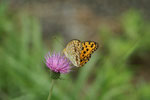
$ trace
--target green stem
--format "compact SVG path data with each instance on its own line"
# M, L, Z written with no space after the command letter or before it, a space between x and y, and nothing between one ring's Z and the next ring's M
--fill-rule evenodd
M53 80L52 78L51 85L49 93L47 100L51 100L52 93L54 85L54 78Z

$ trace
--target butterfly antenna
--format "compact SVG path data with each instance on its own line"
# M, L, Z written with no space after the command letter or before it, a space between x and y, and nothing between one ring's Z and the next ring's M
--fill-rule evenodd
M54 36L53 36L53 39L57 40L61 45L65 47L65 44L63 43L61 43L63 42L56 38L58 37Z

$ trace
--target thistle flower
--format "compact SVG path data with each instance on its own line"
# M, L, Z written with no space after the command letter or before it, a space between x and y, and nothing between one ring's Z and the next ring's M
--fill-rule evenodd
M49 52L46 57L45 56L46 62L45 61L46 65L53 73L64 74L69 72L71 68L70 64L72 63L66 58L65 58L64 54L63 56L59 53L57 54L55 53L51 55Z
M59 79L60 75L60 74L64 74L70 72L71 66L70 67L71 62L66 58L65 58L64 54L63 56L59 53L57 54L55 53L51 55L50 52L46 55L45 60L47 61L45 63L48 68L52 71L51 76L52 80L50 90L48 97L48 99L46 100L50 100L51 98L53 87L55 83L54 84L54 80Z

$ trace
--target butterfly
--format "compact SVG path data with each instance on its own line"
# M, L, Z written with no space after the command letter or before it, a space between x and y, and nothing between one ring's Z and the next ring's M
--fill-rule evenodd
M80 40L74 39L72 40L68 43L66 47L63 51L63 52L67 58L71 61L73 65L77 67L81 67L89 61L91 57L91 54L98 49L98 43L97 43L93 41L87 41L81 42Z

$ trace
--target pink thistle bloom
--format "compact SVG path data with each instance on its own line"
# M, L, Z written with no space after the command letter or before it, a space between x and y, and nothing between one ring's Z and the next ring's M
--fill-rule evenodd
M66 56L62 56L59 52L58 54L55 53L52 55L51 56L49 52L45 58L46 59L46 63L45 61L47 67L54 72L62 74L63 73L64 74L70 72L71 66L70 67L71 62L66 58L64 57Z

